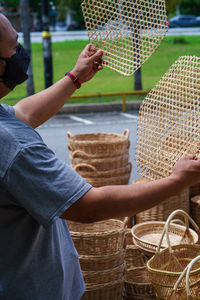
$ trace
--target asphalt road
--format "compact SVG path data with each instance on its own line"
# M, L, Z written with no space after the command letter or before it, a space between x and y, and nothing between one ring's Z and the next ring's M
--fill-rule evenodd
M64 31L62 32L51 32L52 36L52 42L57 42L71 40L88 40L88 38L87 31ZM179 35L177 36L184 35L192 35L190 36L200 35L200 27L193 27L189 28L169 28L167 34L167 36L174 36ZM41 43L42 41L42 32L32 32L31 35L31 42L36 43ZM23 38L22 33L19 33L19 42L21 43L23 42Z
M130 111L126 113L117 112L97 113L84 114L68 115L57 115L42 125L37 130L42 137L47 146L51 148L55 153L57 157L64 161L65 163L70 164L69 155L69 151L67 146L68 142L67 133L69 130L72 134L87 133L101 132L112 133L117 133L122 134L125 129L129 129L130 133L130 141L131 143L129 151L129 160L133 166L131 174L130 183L139 176L137 172L137 167L134 159L135 155L136 139L136 134L138 115L138 111Z

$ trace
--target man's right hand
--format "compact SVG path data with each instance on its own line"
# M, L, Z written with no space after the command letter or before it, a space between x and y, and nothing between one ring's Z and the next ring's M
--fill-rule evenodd
M170 177L171 177L177 180L178 183L184 188L184 187L188 187L197 183L200 183L200 159L196 158L195 155L188 155L190 156L181 157L176 163L173 168L172 173Z

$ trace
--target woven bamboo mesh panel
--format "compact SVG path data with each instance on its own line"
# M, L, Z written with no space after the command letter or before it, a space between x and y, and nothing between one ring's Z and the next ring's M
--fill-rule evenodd
M104 64L109 68L128 76L133 74L153 53L160 44L168 29L165 4L165 0L150 0L146 1L142 0L83 0L82 4L82 8L85 24L90 42L93 45L98 49L104 50L109 55L104 57L105 61Z
M154 89L148 94L140 110L137 133L136 160L138 164L138 172L149 179L158 179L170 175L174 163L182 156L191 153L198 155L200 147L199 140L200 142L200 107L199 103L200 83L200 57L183 56L178 59L161 79Z

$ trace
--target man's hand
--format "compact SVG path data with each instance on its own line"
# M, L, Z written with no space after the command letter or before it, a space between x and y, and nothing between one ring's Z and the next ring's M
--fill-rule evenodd
M178 160L174 166L172 172L171 177L176 179L183 187L188 187L195 184L200 182L200 159L198 159L193 155L188 155L190 156L183 157Z
M102 61L103 51L94 49L91 45L87 45L80 55L74 68L72 71L72 75L73 74L78 78L81 83L83 83L93 78L94 75L100 70L102 70Z

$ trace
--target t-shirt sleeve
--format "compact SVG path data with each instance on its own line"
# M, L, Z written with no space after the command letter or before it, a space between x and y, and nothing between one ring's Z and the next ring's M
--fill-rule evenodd
M70 167L56 157L54 153L44 144L36 144L20 150L11 164L4 178L4 183L6 187L15 199L16 204L24 208L38 222L45 226L45 227L49 225L57 218L65 212L72 204L83 196L91 187L83 178Z
M15 114L14 107L6 104L2 104L3 107L9 114L14 115Z

